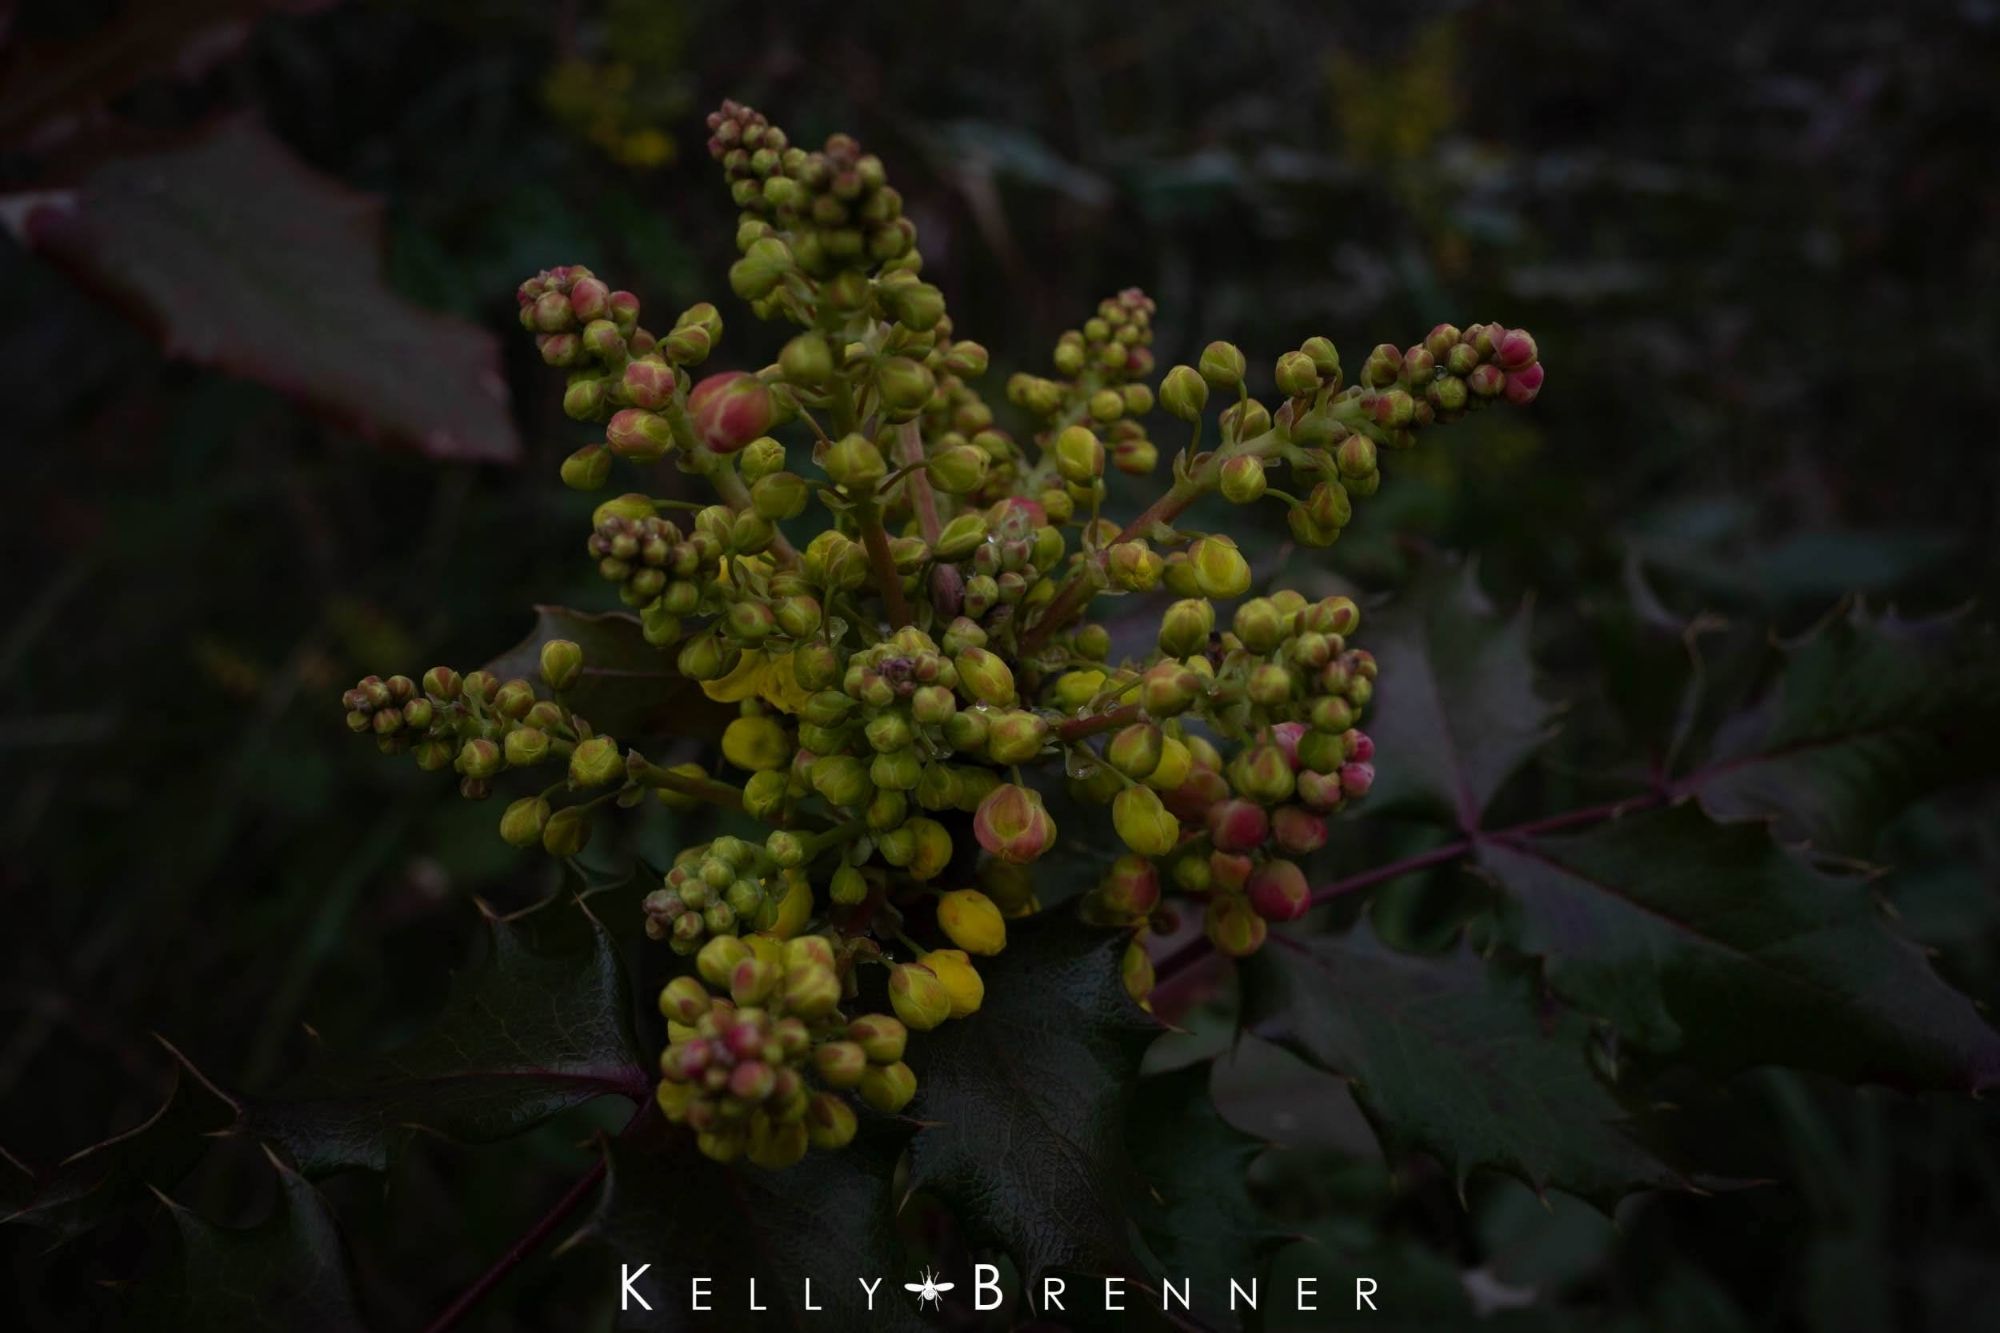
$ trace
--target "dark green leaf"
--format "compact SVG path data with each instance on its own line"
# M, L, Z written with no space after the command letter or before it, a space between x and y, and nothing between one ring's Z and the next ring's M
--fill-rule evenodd
M1365 924L1348 937L1317 937L1304 942L1278 933L1244 968L1244 1019L1310 1061L1351 1080L1358 1101L1388 1143L1434 1153L1461 1182L1476 1168L1490 1167L1517 1175L1536 1187L1560 1188L1593 1200L1611 1199L1633 1187L1673 1183L1677 1177L1625 1132L1626 1112L1593 1070L1587 1053L1588 1023L1574 1014L1538 1005L1528 979L1483 963L1467 949L1445 958L1394 953L1378 942Z
M520 642L485 666L501 679L520 678L539 684L541 646L552 638L573 640L584 649L585 663L582 678L564 697L598 731L627 741L652 736L690 736L717 739L739 709L707 698L698 684L678 674L674 652L647 644L637 619L624 613L585 613L554 605L537 605L535 628Z
M206 1148L205 1137L225 1130L236 1121L239 1108L175 1053L174 1083L160 1108L141 1125L81 1151L48 1168L35 1171L15 1163L5 1198L5 1223L21 1222L47 1230L59 1241L82 1234L151 1188L169 1188L191 1170Z
M347 1263L333 1218L323 1199L304 1177L273 1160L280 1177L280 1197L273 1215L257 1226L241 1230L224 1229L167 1200L179 1233L184 1262L179 1273L142 1288L136 1303L134 1326L148 1329L187 1328L212 1333L253 1333L267 1329L292 1333L350 1333L367 1325L356 1308Z
M837 1152L812 1151L796 1166L773 1172L749 1164L719 1165L698 1153L685 1133L655 1134L607 1143L608 1180L598 1209L573 1242L603 1243L631 1267L651 1265L631 1286L654 1310L629 1309L621 1326L644 1329L810 1327L922 1330L903 1285L907 1265L894 1225L893 1177L897 1160L908 1138L907 1126L870 1116L854 1143ZM708 1277L710 1315L691 1312L690 1278ZM755 1279L763 1315L748 1312L750 1280ZM878 1280L871 1313L861 1284ZM806 1311L806 1282L811 1281L811 1303L824 1313Z
M1480 857L1517 903L1519 947L1545 958L1549 983L1570 1001L1611 1018L1631 1041L1726 1067L1775 1062L1850 1079L1976 1091L2000 1081L2000 1037L1931 970L1919 949L1893 933L1863 879L1822 873L1771 841L1762 825L1717 825L1691 804L1625 817L1576 836L1510 839L1483 844Z
M626 982L614 946L602 925L574 903L556 902L510 918L488 918L490 947L483 961L457 980L443 1012L426 1032L391 1052L335 1058L312 1070L279 1097L250 1100L244 1114L248 1130L281 1146L309 1176L357 1165L382 1170L409 1135L424 1130L465 1142L488 1142L523 1131L565 1109L611 1093L644 1103L653 1082L632 1030Z
M1140 1185L1131 1212L1142 1239L1157 1261L1153 1271L1182 1283L1191 1279L1194 1312L1212 1327L1226 1329L1241 1328L1240 1312L1229 1311L1227 1297L1229 1279L1247 1282L1282 1239L1250 1196L1247 1179L1251 1164L1269 1145L1231 1126L1217 1111L1210 1094L1212 1064L1206 1061L1144 1079L1138 1086L1126 1142Z
M1472 568L1435 568L1409 589L1402 602L1364 625L1361 642L1375 654L1380 668L1373 705L1362 724L1378 745L1377 779L1368 804L1374 813L1411 809L1444 816L1471 831L1502 783L1547 737L1552 709L1534 695L1525 610L1504 621L1496 615L1480 591Z
M380 279L378 204L307 168L283 145L249 120L226 121L190 144L143 156L110 160L91 171L75 189L37 197L16 212L23 241L88 285L130 306L174 355L275 387L360 430L444 458L511 460L520 453L492 335L464 321L423 310L399 298Z
M1705 808L1721 819L1776 816L1778 835L1831 852L1865 855L1881 825L1910 802L1944 785L2000 773L2000 645L1990 627L1971 624L1962 617L1920 622L1875 617L1858 610L1831 620L1787 652L1782 674L1768 706L1726 728L1710 766L1691 780Z
M1124 1125L1141 1057L1159 1028L1129 999L1119 973L1128 936L1084 927L1064 913L1051 912L1010 924L1008 948L980 968L987 992L979 1014L941 1027L912 1042L910 1061L919 1076L919 1093L910 1113L928 1124L911 1147L911 1188L936 1192L977 1235L1009 1251L1030 1283L1047 1269L1123 1274L1132 1268L1121 1186L1126 1178Z

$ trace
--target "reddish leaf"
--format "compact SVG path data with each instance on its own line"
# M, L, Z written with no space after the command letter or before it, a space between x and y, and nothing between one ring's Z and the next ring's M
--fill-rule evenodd
M25 244L126 307L153 328L168 353L270 385L383 442L415 446L433 457L505 461L519 453L492 335L464 321L417 308L386 287L379 276L378 204L305 167L279 142L253 123L232 120L183 147L101 163L74 188L0 200L0 210Z

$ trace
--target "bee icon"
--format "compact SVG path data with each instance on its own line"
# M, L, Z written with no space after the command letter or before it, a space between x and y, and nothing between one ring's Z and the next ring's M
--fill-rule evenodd
M919 1282L904 1283L905 1289L918 1297L919 1305L932 1304L942 1309L942 1294L953 1289L954 1283L940 1280L927 1266Z

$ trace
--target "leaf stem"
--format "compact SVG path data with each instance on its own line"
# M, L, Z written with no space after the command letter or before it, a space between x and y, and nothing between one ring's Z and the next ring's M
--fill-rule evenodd
M604 1179L607 1171L606 1158L601 1152L595 1163L532 1227L519 1238L442 1312L426 1326L425 1333L444 1333L458 1326L486 1296L532 1253L543 1245L558 1227L587 1200Z

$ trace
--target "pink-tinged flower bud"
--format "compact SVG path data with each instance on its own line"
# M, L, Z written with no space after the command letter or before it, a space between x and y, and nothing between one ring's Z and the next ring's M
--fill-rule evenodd
M1009 765L1029 762L1039 756L1049 737L1049 725L1039 714L1010 709L991 723L986 742L989 759L998 764Z
M1366 796L1372 787L1375 774L1372 764L1361 762L1351 762L1342 766L1339 775L1342 791L1348 797L1357 799Z
M1208 829L1214 846L1220 851L1229 853L1249 851L1261 846L1269 831L1269 818L1264 809L1250 801L1238 798L1223 801L1211 806L1206 817Z
M1517 406L1524 406L1532 402L1537 397L1544 379L1544 368L1538 363L1506 374L1503 391L1507 401Z
M1234 894L1219 894L1209 900L1204 921L1205 933L1218 951L1230 957L1245 957L1255 953L1262 947L1268 932L1266 922L1241 895Z
M609 478L613 455L604 445L594 444L581 448L564 460L559 473L564 485L574 490L587 491L599 489Z
M613 453L638 461L651 461L660 458L672 448L673 438L671 426L664 416L638 408L627 408L615 413L606 427L607 440Z
M1201 678L1191 670L1177 662L1162 662L1147 671L1142 679L1139 692L1140 702L1148 715L1158 718L1172 717L1186 711L1200 696L1202 688Z
M1149 915L1159 903L1161 890L1158 873L1153 863L1144 856L1129 854L1117 858L1098 890L1097 902L1112 915L1127 919L1136 919Z
M649 411L664 407L673 400L680 387L674 380L674 368L662 361L644 358L625 363L625 397L632 399L632 406L645 408Z
M1177 365L1170 370L1160 385L1159 404L1171 415L1183 421L1192 422L1200 417L1206 406L1209 391L1207 382L1193 366Z
M926 1031L936 1027L951 1016L951 997L936 975L929 968L916 964L896 964L891 967L888 989L892 1006L897 1016L908 1029Z
M1503 371L1515 371L1524 369L1535 364L1539 355L1535 339L1524 329L1516 328L1500 332L1493 336L1493 359Z
M673 979L660 992L658 1003L660 1011L665 1018L684 1024L691 1025L710 1009L711 1001L708 991L696 978L683 976Z
M1343 596L1331 596L1309 606L1301 612L1301 628L1323 634L1351 635L1359 625L1359 608L1351 599Z
M1423 345L1436 361L1443 361L1460 342L1461 332L1457 327L1448 323L1441 323L1433 327L1425 339Z
M1242 890L1255 868L1256 862L1246 854L1212 851L1208 859L1208 879L1210 889L1236 894Z
M1296 722L1279 723L1271 729L1271 739L1285 756L1289 765L1295 770L1299 767L1299 743L1308 730L1304 724Z
M604 317L610 307L610 289L603 281L592 276L577 280L570 289L569 299L572 312L577 321L584 323Z
M813 1095L807 1105L803 1123L811 1147L823 1150L837 1150L848 1145L858 1132L858 1117L845 1100L831 1093L822 1092Z
M678 326L669 332L661 345L665 358L679 366L698 366L706 360L713 347L713 341L705 328L698 324Z
M1297 774L1297 796L1306 806L1315 811L1330 811L1336 809L1342 804L1344 797L1338 775L1323 773L1307 769Z
M1272 818L1272 833L1274 842L1282 851L1295 856L1303 856L1324 846L1327 836L1327 828L1324 819L1308 810L1298 806L1283 806L1274 812Z
M848 1024L847 1037L859 1045L872 1063L884 1065L900 1061L905 1053L907 1038L907 1030L902 1022L885 1014L869 1014L858 1017Z
M693 386L688 396L688 407L700 436L717 453L732 453L767 433L777 419L777 406L768 388L746 372L723 372L706 377Z
M1113 800L1113 820L1115 830L1128 847L1142 856L1164 856L1174 848L1179 838L1179 823L1175 816L1166 810L1159 794L1150 787L1137 785L1122 789Z
M1230 792L1227 780L1219 771L1204 767L1194 767L1189 770L1183 780L1165 794L1166 805L1180 820L1193 823L1205 822L1211 809L1218 803L1229 799Z
M1316 393L1319 387L1320 372L1313 358L1302 350L1281 355L1276 362L1275 375L1277 388L1288 397L1302 397Z
M776 1075L770 1066L759 1060L749 1060L739 1064L730 1073L728 1085L731 1095L741 1100L753 1103L760 1103L770 1096L775 1084Z
M990 354L982 344L967 340L954 340L945 354L943 361L944 369L963 379L973 379L984 375L989 367Z
M1303 873L1295 863L1287 860L1272 860L1260 867L1250 878L1246 891L1251 906L1262 918L1275 921L1293 921L1304 915L1311 905L1310 889Z
M605 316L610 319L621 333L628 333L635 329L640 310L640 300L632 291L614 290L609 294Z
M1476 367L1465 377L1468 389L1477 398L1490 399L1500 395L1505 387L1505 374L1497 365L1486 363Z
M1358 730L1351 730L1345 734L1346 748L1346 755L1349 760L1361 763L1370 763L1376 754L1373 740L1365 733Z
M1139 939L1135 938L1128 946L1121 959L1121 979L1128 994L1137 1003L1145 1005L1155 985L1155 973L1149 953Z
M500 772L504 762L501 748L489 739L477 738L465 742L458 753L455 765L458 772L467 778L480 779L490 778Z
M776 994L782 979L782 973L776 965L751 956L739 961L731 972L729 986L732 1000L738 1007L760 1005Z
M1035 860L1052 848L1056 835L1056 826L1045 810L1039 794L1015 784L1007 783L994 788L980 803L974 815L975 836L983 848L996 857L1014 864L1024 864Z
M569 300L562 293L552 290L543 292L535 301L531 308L533 329L545 334L558 334L573 328L577 321Z
M1402 350L1385 342L1374 347L1365 361L1360 374L1360 383L1367 388L1381 389L1395 383L1401 372L1403 359Z
M814 1068L820 1079L830 1087L844 1089L856 1086L868 1068L869 1060L861 1045L853 1041L829 1041L815 1048L813 1054Z

